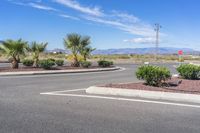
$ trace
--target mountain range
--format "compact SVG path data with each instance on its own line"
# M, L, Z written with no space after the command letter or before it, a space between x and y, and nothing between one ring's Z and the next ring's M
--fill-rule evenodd
M127 48L111 49L98 49L92 52L92 54L96 55L97 54L111 55L114 54L153 54L155 53L155 49L154 47L151 47L147 48ZM192 54L199 55L200 53L200 51L198 51L188 48L181 48L165 47L161 47L158 50L160 55L161 54L177 54L179 50L182 50L184 54ZM59 49L55 49L53 50L49 50L46 52L52 52L50 53L56 52L56 53L60 52L68 54L71 52L68 50Z

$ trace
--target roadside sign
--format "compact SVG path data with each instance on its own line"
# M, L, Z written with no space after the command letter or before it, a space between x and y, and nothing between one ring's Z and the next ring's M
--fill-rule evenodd
M183 54L183 50L179 50L178 52L179 60L179 64L180 66L182 61L183 62L182 56Z
M178 52L179 55L182 55L183 53L182 49L181 51L180 49Z

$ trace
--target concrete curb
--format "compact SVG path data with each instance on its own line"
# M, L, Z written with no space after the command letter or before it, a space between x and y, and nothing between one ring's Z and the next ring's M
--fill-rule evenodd
M138 90L124 89L116 88L102 87L92 86L86 89L86 93L91 94L111 95L121 96L134 97L144 98L158 100L167 100L179 102L185 102L200 103L200 95L192 94L175 93L167 92L150 91L142 90Z
M17 72L2 72L1 71L0 76L10 76L25 75L37 75L52 74L57 74L72 73L80 73L95 72L108 71L112 71L121 69L121 67L115 67L111 68L105 68L89 69L85 69L69 70L50 70L46 71L48 70L40 71L33 71Z

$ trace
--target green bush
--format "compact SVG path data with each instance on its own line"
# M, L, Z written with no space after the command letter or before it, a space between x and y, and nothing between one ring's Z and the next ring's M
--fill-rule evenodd
M46 59L48 60L40 60L39 62L39 66L45 69L51 69L53 65L54 67L55 63L53 61Z
M58 59L60 60L55 60L56 65L59 66L63 66L64 64L64 60Z
M145 80L146 84L152 86L161 86L163 81L167 81L166 80L171 78L171 75L169 70L165 67L154 66L148 65L143 65L145 66L140 66L136 72L136 75L139 80Z
M51 58L46 59L55 63L55 59Z
M33 66L34 61L31 59L24 59L22 62L24 66Z
M200 66L195 65L191 64L184 64L180 65L177 69L178 73L179 71L180 76L186 79L199 79L200 77Z
M112 61L100 60L99 62L98 60L98 65L101 67L109 67L113 65L113 62Z
M87 61L82 61L81 64L82 67L87 68L91 66L93 64L91 62Z

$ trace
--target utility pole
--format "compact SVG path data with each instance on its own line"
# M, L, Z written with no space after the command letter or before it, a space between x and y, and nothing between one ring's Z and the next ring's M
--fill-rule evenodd
M156 40L155 44L156 42L155 53L155 59L157 60L158 59L159 49L159 32L161 27L162 26L158 23L155 24L155 29L154 29L156 33Z

